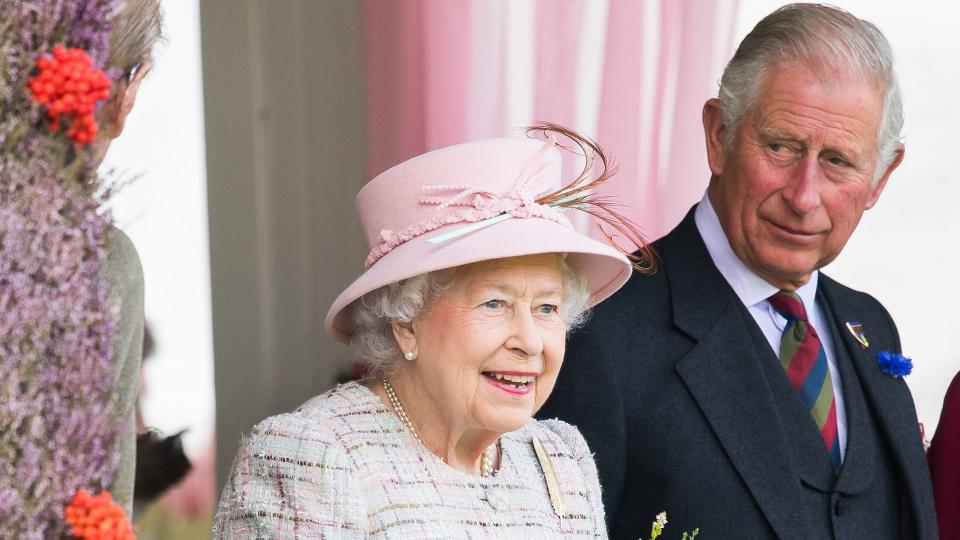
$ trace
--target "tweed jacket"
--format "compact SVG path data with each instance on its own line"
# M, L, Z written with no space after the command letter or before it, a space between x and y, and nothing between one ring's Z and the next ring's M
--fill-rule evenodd
M901 352L897 330L885 308L870 296L844 286L820 273L817 294L827 320L817 332L830 333L837 357L847 416L848 439L843 467L834 472L814 420L787 377L776 354L750 314L714 264L696 226L692 210L679 226L655 243L659 266L653 275L635 274L623 288L595 309L590 321L571 337L555 389L540 412L577 425L596 454L611 538L635 540L649 530L649 522L658 511L666 511L673 534L700 528L700 538L799 539L933 539L937 537L931 486L912 397L904 381L881 372L875 357L882 350ZM858 320L870 342L865 349L844 324Z
M495 477L485 478L466 474L452 468L419 444L378 396L358 383L347 383L310 400L297 411L268 418L255 427L242 444L221 497L213 530L214 539L287 538L478 539L483 538L606 538L599 483L593 459L581 434L574 428L558 420L531 421L518 431L500 437L501 465ZM563 495L562 519L554 512L543 473L530 440L536 435L548 453Z

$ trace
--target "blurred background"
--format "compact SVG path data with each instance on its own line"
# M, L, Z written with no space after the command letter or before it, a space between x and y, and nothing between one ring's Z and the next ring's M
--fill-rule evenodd
M170 434L185 429L184 446L195 467L186 480L138 515L142 539L207 538L217 495L242 434L261 418L289 409L332 386L349 364L349 351L325 337L321 324L332 299L360 272L366 250L351 201L363 182L391 165L430 149L478 138L517 134L534 119L560 122L596 138L619 161L621 179L611 188L651 239L666 233L702 195L708 179L700 117L702 102L714 96L723 65L752 25L783 2L762 0L164 0L166 37L122 137L115 143L105 164L133 180L114 201L114 215L140 251L146 279L146 310L157 349L144 368L143 422ZM960 4L945 1L910 3L853 0L834 3L878 25L893 44L905 97L907 158L828 274L880 298L898 322L905 354L914 358L915 372L907 378L929 437L934 431L946 386L960 366L960 346L949 306L960 304L960 254L952 246L960 230L953 136L960 117L953 90L960 85L960 70L953 61L960 53Z

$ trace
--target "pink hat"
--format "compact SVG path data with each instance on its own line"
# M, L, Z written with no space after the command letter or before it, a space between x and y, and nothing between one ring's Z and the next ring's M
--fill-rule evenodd
M561 156L554 142L518 138L502 138L465 143L432 151L392 167L366 184L355 200L371 251L366 259L366 271L334 300L325 320L326 331L336 339L348 343L353 331L349 306L365 294L386 285L429 272L486 260L552 252L568 253L566 261L585 277L590 295L589 306L598 303L620 288L629 278L632 268L630 261L614 247L576 232L565 214L571 210L558 206L536 202L541 195L561 189Z

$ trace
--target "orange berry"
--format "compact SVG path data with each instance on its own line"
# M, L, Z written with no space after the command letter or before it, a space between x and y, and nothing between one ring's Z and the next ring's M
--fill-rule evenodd
M112 83L103 70L93 67L91 57L84 50L76 48L68 49L59 45L53 49L52 54L38 59L36 64L38 71L37 75L29 79L26 88L31 95L31 100L45 106L50 123L49 127L52 132L59 131L62 117L68 123L67 136L73 139L79 147L93 141L98 131L94 114L97 101L109 99L109 90ZM78 504L85 503L101 506L111 499L108 493L99 499L88 494L77 498ZM118 515L123 517L121 509Z

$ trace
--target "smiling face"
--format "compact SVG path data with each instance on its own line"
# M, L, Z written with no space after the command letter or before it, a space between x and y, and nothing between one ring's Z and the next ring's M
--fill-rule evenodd
M562 316L563 282L560 261L554 253L488 261L458 268L449 286L427 312L412 323L413 332L397 331L398 342L403 350L417 349L417 359L412 362L404 362L401 368L418 387L416 394L441 409L439 414L467 429L481 429L502 433L517 430L525 424L546 400L554 385L564 355L566 327Z
M792 65L770 70L761 82L755 106L744 115L729 149L723 146L725 130L720 120L719 101L710 99L703 110L709 161L713 175L708 192L733 251L755 273L780 289L793 290L808 281L812 272L833 260L840 252L860 220L864 210L874 206L891 172L900 164L903 148L877 181L873 182L878 156L878 139L884 96L875 83L839 74L825 81L806 67Z

